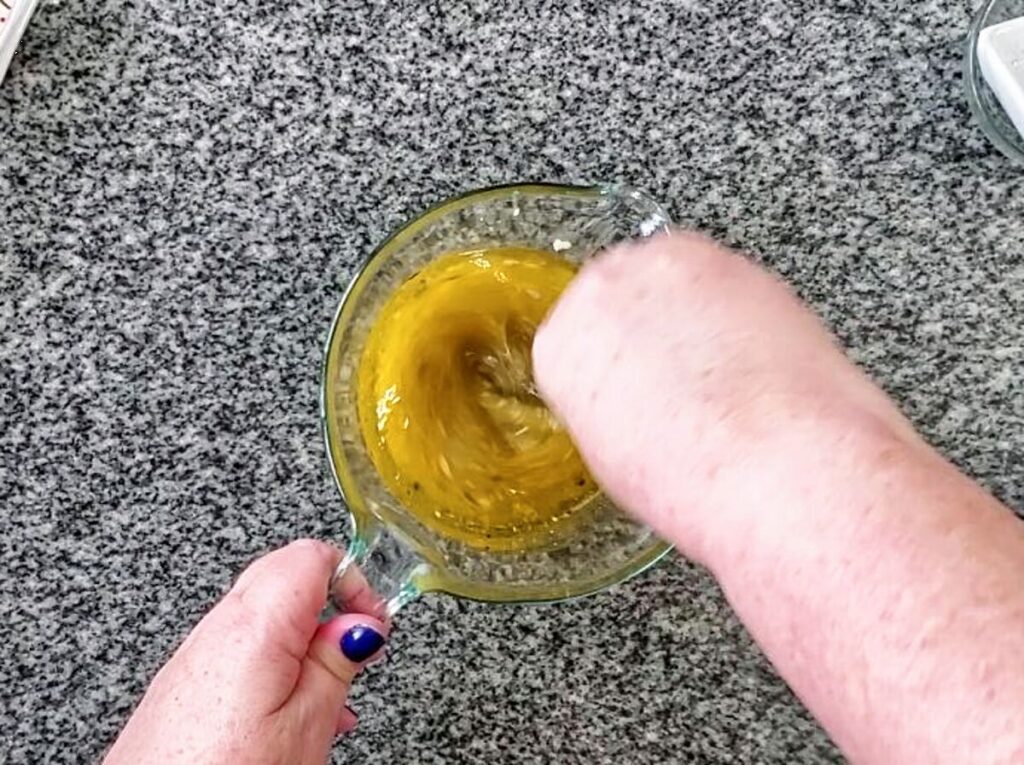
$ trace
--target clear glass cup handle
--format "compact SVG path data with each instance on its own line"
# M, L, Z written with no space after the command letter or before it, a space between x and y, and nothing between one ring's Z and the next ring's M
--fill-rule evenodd
M418 597L423 591L421 585L429 566L401 540L377 520L353 524L354 531L345 556L334 571L329 587L329 605L337 612L351 610L348 605L355 596L364 602L367 588L376 604L372 615L383 620L391 618L405 605Z

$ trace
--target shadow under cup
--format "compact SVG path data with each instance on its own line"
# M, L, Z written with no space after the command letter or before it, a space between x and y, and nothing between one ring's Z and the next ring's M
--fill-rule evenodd
M575 264L618 242L654 235L669 228L669 217L658 204L635 191L617 186L585 187L531 184L488 188L442 202L400 228L375 251L353 279L340 304L329 333L322 372L321 415L332 474L350 513L352 526L348 550L331 583L331 601L340 610L354 589L369 585L378 598L378 616L388 617L423 592L438 591L476 600L503 602L546 602L588 594L628 578L655 563L670 547L650 530L622 514L604 495L598 495L577 512L578 520L563 533L537 546L514 551L481 549L442 535L421 523L387 490L367 452L358 424L356 374L367 338L381 307L401 284L437 257L453 252L514 246L553 252Z

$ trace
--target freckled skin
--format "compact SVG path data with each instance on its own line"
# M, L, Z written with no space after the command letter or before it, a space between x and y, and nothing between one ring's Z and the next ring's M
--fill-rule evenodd
M684 553L710 567L746 625L785 678L855 763L1024 763L1024 558L1024 524L927 445L884 393L848 360L819 320L775 278L743 257L694 234L675 234L607 253L582 269L537 335L533 349L535 373L541 393L566 424L592 473L619 504L655 527Z

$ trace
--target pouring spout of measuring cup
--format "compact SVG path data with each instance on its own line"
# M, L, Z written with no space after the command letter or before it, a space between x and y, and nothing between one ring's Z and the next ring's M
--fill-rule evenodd
M652 236L668 230L671 224L670 216L661 205L637 190L623 184L602 184L593 188L596 193L580 201L574 209L574 214L553 230L549 248L557 253L561 253L578 262L618 243Z

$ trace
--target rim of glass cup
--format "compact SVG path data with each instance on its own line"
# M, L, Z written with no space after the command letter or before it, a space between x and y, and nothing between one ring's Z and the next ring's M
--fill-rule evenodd
M984 133L1002 154L1017 163L1024 164L1024 140L1012 125L993 94L990 99L983 96L983 89L989 89L981 71L977 55L977 46L980 32L989 25L989 19L994 10L1007 0L986 0L973 17L966 43L964 55L964 86L970 111ZM1000 110L1000 114L995 116L992 112L992 106Z
M356 268L343 293L331 322L324 346L320 371L319 414L327 459L334 483L348 512L350 528L350 545L365 545L362 532L379 524L398 537L425 561L431 572L417 584L406 586L415 589L405 594L410 599L423 592L442 592L471 600L502 603L546 603L569 600L593 594L625 581L649 569L670 552L673 546L654 535L652 543L624 565L603 575L573 583L553 583L510 586L486 582L478 582L452 575L439 566L435 555L386 520L377 517L368 509L352 475L340 443L335 449L332 438L333 423L328 413L327 389L331 355L335 337L350 318L346 310L358 296L366 279L375 272L374 264L398 243L412 236L431 220L450 209L472 200L479 200L512 192L573 196L601 196L621 192L621 187L612 184L572 185L541 182L496 185L473 190L444 199L430 206L395 229Z

